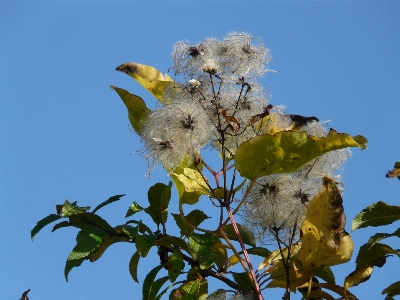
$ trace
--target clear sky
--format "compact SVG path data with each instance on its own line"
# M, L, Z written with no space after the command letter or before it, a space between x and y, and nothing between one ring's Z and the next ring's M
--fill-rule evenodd
M81 267L72 270L67 284L63 274L65 261L75 244L76 230L61 229L52 234L50 225L37 235L33 243L30 239L30 231L39 219L55 211L55 205L63 203L65 199L94 207L111 196L122 193L127 194L121 201L102 209L99 213L113 225L123 224L126 211L133 200L146 205L147 189L157 181L167 183L169 179L160 167L149 180L144 178L148 163L141 157L129 153L142 149L139 140L129 128L126 110L116 93L108 87L112 84L142 96L153 107L155 102L151 95L129 77L114 70L119 65L130 60L151 65L166 73L172 64L170 54L174 43L179 40L197 43L208 37L222 38L230 31L247 32L262 39L274 57L268 67L279 72L266 74L261 81L266 89L270 87L273 104L285 104L288 113L316 116L322 120L332 120L329 126L352 135L361 134L369 139L369 150L354 149L352 158L346 162L344 205L347 217L346 229L350 232L351 221L363 208L379 200L399 205L400 184L397 179L385 179L385 174L400 158L399 120L400 110L400 2L327 1L317 2L219 1L165 1L161 2L57 1L0 1L1 65L1 264L0 299L19 299L23 291L30 288L30 300L71 299L141 299L141 284L134 283L128 272L128 262L135 249L133 245L122 243L111 247L97 263L84 262ZM351 289L361 299L382 299L381 290L399 278L399 259L391 257L382 269L375 269L370 282ZM393 232L396 226L370 231L363 229L352 233L356 251L375 232ZM154 250L149 261L141 260L139 278L142 282L147 272L159 262ZM333 267L339 284L356 267L354 262L344 266ZM400 248L398 239L387 239L393 248Z

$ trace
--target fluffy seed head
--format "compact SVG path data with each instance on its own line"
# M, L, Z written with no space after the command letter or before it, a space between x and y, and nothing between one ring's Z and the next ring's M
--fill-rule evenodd
M213 125L202 106L193 101L186 99L188 101L176 101L171 103L152 113L148 119L144 131L142 135L142 139L146 145L146 157L149 161L149 165L150 171L159 161L168 170L172 170L178 166L188 155L190 156L202 146L207 143L213 133Z
M198 78L200 77L201 72L214 73L218 72L227 80L236 81L238 77L244 77L247 79L254 78L263 74L267 71L265 65L271 61L270 51L263 45L259 39L255 39L250 34L233 32L226 36L223 40L218 40L213 38L207 39L199 44L192 46L186 41L177 42L174 46L173 52L174 66L175 74L180 75Z

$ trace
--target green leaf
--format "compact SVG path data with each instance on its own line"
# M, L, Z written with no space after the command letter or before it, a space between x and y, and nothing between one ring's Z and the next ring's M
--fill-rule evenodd
M97 227L100 227L106 231L114 231L114 228L104 219L99 216L99 215L90 213L92 214L85 214L83 215L83 219L84 221L88 219L89 219L90 223L93 223L97 225Z
M155 241L155 245L160 246L164 246L169 248L173 250L176 248L174 247L178 247L187 252L188 252L188 246L186 242L180 238L172 236L167 235L160 238Z
M121 225L116 227L116 230L124 233L132 239L136 237L138 234L139 229L138 226L133 227L133 226L128 225L124 224L126 225Z
M68 281L68 275L72 268L77 267L79 267L82 263L83 261L87 259L88 258L79 258L81 259L71 260L67 260L66 263L64 271L64 273L67 283Z
M396 236L400 238L400 228L391 234L383 233L378 233L374 235L369 239L368 244L373 245L381 240L385 239L386 238Z
M167 104L170 100L166 96L166 92L171 90L175 85L172 79L166 74L163 75L160 71L153 67L133 62L128 62L117 67L116 70L125 73L136 80L140 84L152 94L156 98L163 104Z
M64 227L71 226L76 227L81 229L85 228L94 224L98 227L99 227L105 230L105 231L109 231L113 232L114 230L112 226L108 224L109 223L99 216L95 214L84 212L80 213L69 216L69 220L68 225L66 223L62 222L64 224L60 224L60 227Z
M56 231L56 230L61 228L68 227L72 226L69 221L63 221L59 223L58 223L53 226L52 232Z
M352 229L353 231L360 228L364 228L370 226L374 226L372 227L387 225L392 223L400 219L400 206L394 206L386 204L385 202L379 201L380 202L374 203L360 212L354 219L352 223Z
M31 237L32 241L33 239L38 232L44 227L49 224L61 218L59 215L53 214L51 214L49 215L38 222L31 231Z
M134 281L139 282L138 280L137 273L138 267L138 263L140 258L140 254L137 252L135 252L133 256L131 258L129 264L129 271Z
M207 298L208 292L208 281L205 279L203 279L200 283L199 291L198 292L198 299L201 300L205 300Z
M213 236L210 234L200 234L193 232L191 233L188 243L189 252L194 260L199 260L199 265L201 269L205 269L209 267L213 262L213 258L210 249L213 245Z
M185 266L182 255L179 251L175 250L170 256L168 262L168 272L169 278L172 283L176 281L177 278L181 273Z
M197 227L199 225L205 220L210 218L203 211L196 209L192 211L185 217L187 222ZM189 237L193 230L190 226L188 226L184 220L183 220L179 214L172 214L178 227L180 228L181 232L181 234L186 235L184 236Z
M171 196L171 184L168 186L162 183L157 183L151 187L148 192L148 199L150 206L144 210L147 213L151 216L153 220L157 225L161 224L165 224L168 214L168 207Z
M125 196L125 194L120 194L122 195L116 195L111 197L107 200L98 205L92 212L92 214L93 214L101 208L109 204L120 200L121 197Z
M251 179L256 179L260 177L273 174L288 173L295 171L300 168L313 159L330 151L336 150L348 147L359 147L364 149L366 145L357 143L354 139L347 134L341 134L331 129L326 138L310 136L304 131L300 132L294 131L281 131L271 135L263 135L255 137L239 145L235 155L235 164L241 176Z
M146 257L149 252L151 248L154 244L157 238L157 236L155 235L140 235L136 237L136 246L137 250L142 257Z
M123 241L119 238L114 236L110 236L108 233L103 239L101 244L100 245L97 249L90 253L89 259L91 263L92 262L97 261L104 253L108 248L108 247L117 242L119 242Z
M134 214L143 210L144 208L139 205L136 201L134 201L129 208L125 216L125 218L126 218L133 215Z
M170 285L158 294L156 298L154 299L157 300L161 300L162 296L171 288L175 285L173 284Z
M256 242L255 238L253 234L249 229L244 226L240 224L236 224L240 233L242 239L244 243L250 245L254 247L256 246ZM228 238L234 240L238 241L238 238L235 232L232 224L229 224L224 227L224 231Z
M234 280L239 286L248 291L252 291L254 289L253 284L246 272L240 273L231 272Z
M143 288L142 292L143 296L143 300L148 300L153 299L149 297L152 293L152 289L155 282L155 279L158 273L164 266L164 264L159 266L158 266L151 270L147 275L143 283Z
M141 233L145 233L146 232L151 235L153 234L153 233L150 228L143 223L142 223L141 219L140 221L132 220L130 220L125 223L127 224L131 224L129 223L137 224L139 229L140 234Z
M261 247L255 247L247 249L248 254L255 255L259 256L264 258L269 256L271 253L271 251L265 248ZM240 252L241 254L243 253L241 252Z
M116 91L124 103L128 110L128 117L131 124L136 133L140 135L144 129L144 125L151 111L147 108L145 103L142 98L136 95L132 94L125 90L114 86L111 86L112 89Z
M165 283L166 282L168 281L169 277L167 276L160 278L156 280L152 286L150 295L149 299L156 299L157 297L157 295L160 290Z
M382 291L382 295L387 294L385 300L391 299L391 297L398 295L400 295L400 281L397 281L386 288Z
M73 267L79 266L85 259L89 259L90 254L96 250L101 244L106 234L104 231L94 226L90 226L81 230L77 235L76 239L77 243L70 254L67 260L65 270L65 276L68 281L68 275L70 271Z
M57 207L58 214L62 217L67 217L71 216L75 214L79 214L85 212L90 209L90 206L82 207L77 206L76 203L77 202L71 203L67 200L64 203L64 205L58 206Z
M214 236L213 237L213 242L214 244L210 250L212 257L213 261L219 268L223 267L228 259L227 250L225 249L229 248L229 246L225 244L221 243L221 241L218 237Z
M378 243L371 245L367 243L360 247L360 248L356 261L356 268L359 269L369 265L375 265L376 262L381 260L381 259L387 255L391 254L395 255L400 256L400 250L396 250L392 249L389 245Z
M199 268L195 266L192 266L187 273L187 275L186 280L188 281L197 280L201 280L202 276L201 274L202 270Z
M192 300L196 300L200 299L198 294L200 286L200 282L197 280L193 280L195 281L190 281L185 283L180 287L177 289L172 291L169 299L177 299Z
M68 216L69 221L68 222L69 226L75 227L81 229L92 225L88 224L87 219L86 212L84 212L84 213L72 215L69 218ZM67 227L66 225L62 225L63 227ZM66 224L63 222L62 222L62 223ZM61 224L60 225L61 227Z
M334 284L335 282L335 277L330 267L327 267L323 268L316 269L313 271L313 275L318 277L324 280L325 282Z

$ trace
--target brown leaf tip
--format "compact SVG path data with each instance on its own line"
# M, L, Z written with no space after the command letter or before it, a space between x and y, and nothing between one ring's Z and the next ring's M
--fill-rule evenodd
M132 62L128 62L128 63L123 64L117 67L116 70L122 72L126 73L127 74L135 73L137 70L137 64Z

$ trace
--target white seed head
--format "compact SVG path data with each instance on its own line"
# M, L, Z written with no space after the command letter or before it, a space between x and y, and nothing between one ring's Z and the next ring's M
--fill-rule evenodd
M201 70L208 73L217 73L218 71L218 64L216 60L214 59L205 59L202 65L201 66Z
M199 87L201 83L197 80L196 79L193 79L189 80L189 82L190 86L194 88L198 88Z
M281 240L290 235L296 223L297 229L301 224L305 216L306 210L306 205L299 200L295 195L298 190L298 181L289 174L282 174L263 177L258 179L256 184L250 193L242 211L242 216L248 226L255 235L257 240L262 243L270 236L272 228L280 228Z
M174 70L176 75L181 75L199 78L201 72L214 73L218 72L226 81L235 82L239 76L249 79L263 75L267 71L266 66L272 59L269 49L266 48L259 39L253 38L250 34L233 32L227 35L223 40L219 40L212 38L207 39L200 43L192 46L186 41L181 41L176 43L172 53L174 61Z
M187 156L191 156L202 146L206 144L214 133L213 129L214 127L202 106L190 99L186 99L187 101L181 101L173 102L153 112L149 117L145 125L144 131L142 135L142 139L146 145L146 157L149 161L150 169L159 162L168 170L172 170L178 166Z

